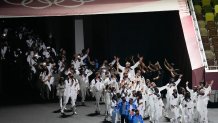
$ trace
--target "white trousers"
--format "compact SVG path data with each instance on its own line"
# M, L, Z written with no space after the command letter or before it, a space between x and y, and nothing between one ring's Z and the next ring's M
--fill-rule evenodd
M81 102L85 102L86 95L87 89L86 87L82 87L80 88L81 92L81 96L82 98Z
M64 96L59 96L59 101L60 109L64 108L63 107L64 101Z
M192 115L193 117L193 112L192 111L194 110L190 109L186 109L188 108L184 109L184 123L193 123L194 121L193 122L193 118Z
M179 108L177 107L175 107L171 109L173 113L173 118L172 123L179 123L178 119L179 117Z
M98 90L98 93L96 90L95 94L96 102L96 111L99 112L100 112L100 103L99 105L100 102L101 94Z
M71 107L73 110L74 113L75 111L75 102L76 100L75 95L67 95L66 97L65 95L64 101L63 108L62 106L61 112L64 112L64 109L66 109L66 106L70 98L71 100Z

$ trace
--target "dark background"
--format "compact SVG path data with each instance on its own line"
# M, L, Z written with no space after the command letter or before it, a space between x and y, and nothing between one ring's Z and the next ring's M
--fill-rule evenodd
M85 47L91 47L92 52L93 56L101 60L108 58L112 59L114 55L121 57L121 61L125 61L125 57L133 55L135 56L139 53L144 57L145 63L151 62L154 63L158 60L162 66L165 57L171 63L175 63L175 67L180 69L184 76L184 81L188 80L191 81L191 67L181 24L179 13L178 11L168 11L166 12L137 13L124 14L98 15L92 15L84 17L85 43ZM184 83L180 83L185 86L185 81Z
M92 15L81 16L84 20L84 29L85 47L90 48L91 56L98 59L100 61L104 59L112 59L114 55L119 56L123 62L124 58L132 55L136 56L138 53L143 56L146 64L150 61L154 63L158 60L162 64L165 57L171 62L175 63L175 67L180 69L184 76L183 82L180 84L184 85L187 80L191 81L191 66L184 38L178 11L169 11L167 12L160 12L125 14ZM13 25L16 21L17 24L22 23L26 23L39 32L43 38L46 38L50 32L53 34L58 48L63 47L67 50L69 59L74 52L75 33L74 30L74 21L75 17L71 16L65 17L53 17L31 18L16 18L6 19L10 21L9 25ZM16 72L13 72L13 67L3 66L1 62L0 81L0 90L5 100L11 100L12 96L14 100L28 99L30 100L38 98L38 93L30 87L24 76L20 78L16 76Z

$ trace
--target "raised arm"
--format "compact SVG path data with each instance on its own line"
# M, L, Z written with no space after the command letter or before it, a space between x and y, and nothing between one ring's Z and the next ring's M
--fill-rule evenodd
M164 61L164 65L167 70L171 72L172 70L172 69L168 67L167 63Z
M136 63L132 66L131 67L132 69L136 69L134 68L138 67L138 65L142 62L143 58L144 57L140 57L138 62Z
M148 67L149 70L151 71L155 71L155 69L153 69L151 63L150 63Z
M214 82L214 80L211 80L209 85L211 88Z
M131 56L131 60L133 64L137 63L134 61L134 56Z
M82 62L86 57L87 59L89 52L89 48L88 48L85 55L81 57Z
M108 64L111 66L113 66L116 62L116 56L114 56L114 60L110 63Z
M173 69L173 68L165 58L164 65L165 63L167 67L168 65L168 68Z
M117 68L121 70L123 72L125 68L126 67L121 66L119 62L119 58L116 59L117 63Z
M164 86L160 87L158 87L158 88L160 92L166 89L167 87L167 85Z
M186 85L186 90L190 93L192 93L192 90L188 87L188 83L189 83L187 80Z
M85 55L81 57L81 59L82 61L89 56L86 54Z
M162 67L160 65L159 61L158 61L154 64L158 66L158 69L162 69Z
M183 75L181 73L177 81L175 83L177 87L178 85L181 81L181 79Z
M90 70L88 70L87 77L88 77L94 73Z

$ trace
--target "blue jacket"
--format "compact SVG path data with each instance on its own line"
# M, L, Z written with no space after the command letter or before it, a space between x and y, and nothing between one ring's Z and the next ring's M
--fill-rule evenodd
M141 122L139 123L144 123L142 116L140 115L136 116L138 115L134 115L132 118L132 122L133 121L132 123L138 123Z
M129 112L128 116L128 120L129 122L127 123L133 123L133 119L134 113L132 116Z
M123 102L118 103L118 108L121 115L125 115L128 116L128 110L129 104L126 100L125 106L125 110L123 114Z

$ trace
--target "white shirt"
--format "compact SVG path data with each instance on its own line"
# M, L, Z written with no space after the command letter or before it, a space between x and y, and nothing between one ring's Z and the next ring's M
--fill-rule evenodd
M89 55L85 54L83 57L82 56L80 61L77 59L76 61L72 60L71 64L73 64L75 69L78 70L79 70L80 66L84 65L83 60Z
M93 89L94 92L101 92L103 90L104 86L100 81L96 81L98 82L94 84Z
M139 62L138 61L135 65L131 66L129 72L128 71L128 76L132 81L134 79L135 75L135 68L139 66L138 65L141 63ZM124 67L119 64L118 67L122 72L121 74L122 76L125 71L125 67ZM122 79L124 78L121 78L121 75L120 78Z
M176 98L173 96L171 96L170 100L170 104L174 106L178 106L179 104L179 95L177 93L177 98Z
M100 79L93 79L91 82L90 88L91 86L92 91L102 91L102 90L104 86Z

